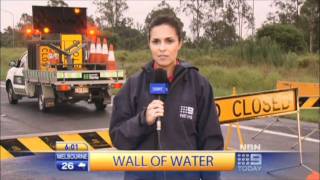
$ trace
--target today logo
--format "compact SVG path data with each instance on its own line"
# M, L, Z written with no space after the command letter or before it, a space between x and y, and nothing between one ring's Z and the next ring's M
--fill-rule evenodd
M237 153L237 167L238 171L245 172L254 172L261 171L262 167L262 154L258 153Z

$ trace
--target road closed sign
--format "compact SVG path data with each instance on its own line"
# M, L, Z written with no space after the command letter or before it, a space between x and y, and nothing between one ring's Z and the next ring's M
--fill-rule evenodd
M276 115L288 113L292 112L292 113L297 111L297 89L289 89L287 90L283 90L263 92L243 95L226 97L218 98L215 99L216 106L219 117L220 123L225 123L234 122L238 121L251 119L264 116Z

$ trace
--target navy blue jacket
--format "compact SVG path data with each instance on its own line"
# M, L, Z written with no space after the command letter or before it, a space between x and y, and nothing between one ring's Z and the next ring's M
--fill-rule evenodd
M163 150L223 150L223 138L214 102L214 98L211 86L207 80L199 74L197 69L182 60L175 68L174 79L169 86L169 92L164 101L164 116L161 122L161 146ZM123 150L157 150L158 146L157 141L156 124L150 126L146 124L145 112L149 103L157 97L149 93L149 85L154 76L153 61L143 67L142 72L137 73L128 79L123 87L114 99L113 109L110 127L110 135L113 145L117 148ZM217 175L217 173L166 173L167 179L181 179L185 180L192 179L199 179L202 175L202 179L206 179L204 174ZM127 173L124 179L157 179L158 173Z

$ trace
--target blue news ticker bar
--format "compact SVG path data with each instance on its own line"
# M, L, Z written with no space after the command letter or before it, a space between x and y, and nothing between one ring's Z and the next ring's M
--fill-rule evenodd
M150 83L150 94L155 95L163 95L168 94L168 84L166 83Z

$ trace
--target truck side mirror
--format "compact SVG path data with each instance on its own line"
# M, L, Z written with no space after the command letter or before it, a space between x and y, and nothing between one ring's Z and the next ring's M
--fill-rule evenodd
M16 67L17 64L15 60L13 60L9 62L9 67Z

